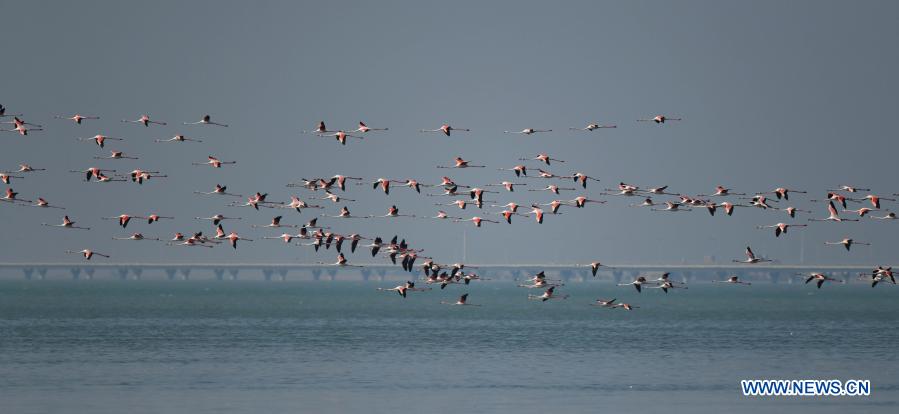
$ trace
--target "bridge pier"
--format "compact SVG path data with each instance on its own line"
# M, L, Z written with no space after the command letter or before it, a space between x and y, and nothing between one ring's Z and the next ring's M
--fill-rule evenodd
M286 281L286 277L288 273L289 270L286 268L282 268L277 271L279 278L280 281Z
M137 267L135 267L130 269L132 274L134 275L133 278L135 280L140 280L143 272L143 268Z
M72 268L70 269L70 273L71 275L73 280L79 280L82 269L80 268Z
M180 272L182 276L182 280L189 280L190 275L191 271L191 268L183 268L179 269L179 273Z
M314 268L311 272L314 280L318 281L321 277L322 270L318 268Z
M229 269L229 273L231 277L230 279L232 280L236 280L238 279L239 269L235 268L231 268L233 269Z
M360 271L363 280L365 281L369 281L370 275L371 277L372 272L370 269L364 268Z
M25 279L27 280L31 280L34 272L34 269L32 268L23 268L22 271Z
M129 269L127 268L117 268L116 271L120 280L127 280L128 272L129 274Z
M214 268L213 271L216 280L220 281L224 280L224 276L225 270L220 268Z
M95 268L89 267L84 269L84 273L86 274L86 279L88 280L92 280L95 272Z
M264 278L265 281L271 281L272 276L274 272L274 270L270 268L263 268L262 271Z

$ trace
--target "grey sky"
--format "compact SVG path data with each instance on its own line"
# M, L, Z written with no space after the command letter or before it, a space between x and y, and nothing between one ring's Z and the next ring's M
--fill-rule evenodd
M805 202L839 183L870 187L883 196L896 192L897 145L890 120L896 114L898 6L895 2L532 2L326 2L303 4L272 2L3 2L5 20L0 29L7 50L0 64L4 87L0 103L47 128L24 139L11 133L1 137L0 170L13 169L20 161L52 169L12 183L23 199L41 196L69 208L66 213L93 231L79 232L40 227L40 223L60 221L58 211L0 206L0 261L71 261L63 250L87 247L112 254L115 261L333 261L332 251L315 255L307 248L290 248L269 239L241 245L240 249L185 249L109 240L136 231L168 239L174 231L213 230L192 218L220 212L245 218L225 226L251 238L280 233L252 230L249 224L264 224L279 211L227 208L222 200L191 195L221 182L237 193L268 192L275 201L310 193L283 187L292 180L336 174L434 182L448 170L433 169L458 155L491 169L448 172L460 184L483 184L513 177L492 167L513 167L519 158L545 152L568 162L548 168L561 175L580 170L603 180L588 187L590 197L622 180L644 186L670 185L675 192L708 193L719 183L743 192L768 191L779 185L811 191L793 203L826 217L823 206ZM744 246L788 263L797 261L804 236L806 263L875 263L893 260L899 234L896 222L824 223L778 238L753 226L791 220L784 214L739 208L733 217L710 217L704 212L665 214L623 207L640 199L608 197L609 203L548 217L542 226L519 216L512 226L487 224L482 228L444 222L402 220L329 222L335 232L388 236L398 234L443 262L461 261L463 232L468 232L468 263L526 262L699 263L708 255L723 261L741 257ZM382 214L392 203L409 213L433 216L437 199L398 188L389 196L355 185L346 195L360 201L347 204L355 214ZM171 176L142 186L85 183L65 171L93 165L159 170ZM322 119L335 128L351 128L359 119L391 130L342 147L332 140L298 134ZM142 157L138 162L92 160L107 151L73 139L100 133L128 138L107 146ZM178 217L174 222L130 224L127 232L98 217L152 212ZM519 192L486 198L524 203L552 201L550 194ZM436 128L444 121L473 131L451 137L416 133L419 128ZM848 253L822 244L846 236L875 243ZM686 121L660 127L633 120L658 113L683 116ZM52 115L78 112L104 118L81 126L52 119ZM227 129L180 126L207 113L232 126ZM240 163L217 170L190 166L211 154ZM204 139L204 144L162 145L151 141L181 133ZM620 128L587 134L566 130L593 121L616 123ZM145 113L170 125L144 128L118 122ZM528 137L503 135L503 129L552 128L558 132ZM302 223L320 211L284 212L285 222ZM350 261L369 261L357 253Z

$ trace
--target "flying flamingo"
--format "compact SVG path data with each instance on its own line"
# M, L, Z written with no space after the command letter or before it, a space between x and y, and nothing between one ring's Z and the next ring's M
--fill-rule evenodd
M548 155L549 154L543 153L539 154L533 158L520 158L519 160L529 161L530 160L534 160L542 162L546 164L547 165L551 165L551 161L561 162L563 163L566 161L562 160L553 158Z
M451 305L468 306L481 306L479 305L467 303L467 299L469 295L468 293L465 294L461 295L459 299L455 302L441 302L441 304Z
M451 126L447 124L443 124L439 129L427 130L429 129L422 129L419 131L423 133L428 132L438 132L442 133L447 136L451 136L451 131L459 131L470 132L470 129L464 128L456 128Z
M751 283L749 282L744 282L739 280L738 276L734 275L725 280L716 280L713 282L719 283L736 284L747 285L751 285Z
M883 216L879 217L875 216L868 216L874 219L883 220L894 220L898 218L894 212L889 212Z
M612 298L614 299L598 299L593 303L590 305L593 306L608 308L614 308L618 305L614 302L616 302L617 298Z
M41 171L45 171L47 169L41 168L34 168L32 167L28 164L19 164L19 169L14 172L22 173L29 172Z
M367 126L364 122L360 121L359 121L357 129L350 132L366 133L372 131L386 131L390 129L388 128L372 128Z
M334 137L342 145L346 145L347 137L362 139L365 137L348 134L344 130L340 130L330 134L316 134L322 137Z
M244 197L238 194L234 194L226 192L228 186L223 186L217 183L214 190L209 192L194 191L195 194L208 195L221 195L239 197Z
M560 187L557 185L549 185L542 189L529 189L528 191L534 192L535 191L549 191L553 193L554 194L559 195L561 190L569 191L573 191L577 189L575 188L566 188Z
M835 201L839 202L844 209L847 208L847 197L841 194L836 193L832 192L828 192L827 197L827 199L831 201L831 204L834 200ZM819 202L819 200L809 200L812 202Z
M513 171L517 177L523 176L521 175L527 176L527 170L526 166L522 165L517 165L512 168L500 168L497 170L504 171Z
M690 210L683 210L679 208L683 204L679 203L670 201L666 201L665 203L666 207L663 209L657 209L653 208L650 210L655 211L678 212L683 212L688 211Z
M798 209L795 207L790 206L783 209L782 210L786 212L791 218L795 218L797 212L810 213L811 213L811 211Z
M852 193L866 191L871 191L871 189L867 188L860 188L852 186L844 185L840 185L838 189L827 190L830 191L844 191Z
M147 219L148 223L149 224L153 224L151 223L157 222L161 219L174 219L174 217L165 216L161 216L157 214L153 213L145 217Z
M551 129L547 130L540 130L532 128L526 128L520 131L504 131L504 133L509 134L518 134L529 135L537 133L541 133L552 132L552 130Z
M571 178L573 179L575 183L580 182L582 186L582 187L586 189L587 185L587 181L590 180L599 182L601 180L589 176L580 172L577 172L573 174Z
M806 191L802 191L790 189L782 187L778 187L770 193L776 194L775 195L778 200L782 198L785 200L789 200L789 193L801 193L805 195Z
M158 238L149 238L145 237L142 233L131 233L133 234L127 237L114 237L111 239L116 240L127 240L138 241L147 240L156 241L160 241L160 239Z
M150 124L164 125L168 125L166 122L158 121L152 121L148 115L144 114L139 118L135 120L122 120L122 122L128 123L132 123L141 124L148 128Z
M78 254L83 256L85 260L90 260L94 256L98 256L108 258L111 256L96 252L89 249L85 249L80 251L74 251L68 250L64 253L71 254Z
M517 186L528 185L525 183L515 183L508 181L502 181L501 183L497 184L487 184L484 186L489 187L498 187L500 186L504 188L509 192L514 192L514 187Z
M625 303L621 303L615 306L617 308L621 308L625 310L630 311L636 308L639 308L639 306L635 306Z
M156 171L147 171L136 169L131 172L130 171L131 181L142 185L144 181L149 181L152 177L166 178L168 175L163 175Z
M379 288L376 290L383 291L396 291L401 297L406 298L407 296L407 292L414 291L422 291L431 290L428 288L415 288L415 284L411 281L407 281L405 284L391 288Z
M816 280L817 287L819 290L825 281L832 281L836 282L845 283L844 281L827 276L822 273L817 272L813 272L806 278L805 283L807 284L813 280ZM801 277L806 277L804 274L798 273Z
M342 207L340 212L339 215L334 216L330 215L322 214L321 217L338 218L361 218L363 219L368 218L372 218L373 216L352 216L349 210L345 205L344 207Z
M591 272L593 277L596 277L598 271L600 267L605 267L610 269L614 269L612 268L604 265L600 262L599 261L596 261L592 262L588 265L575 265L579 267L584 266L588 266L591 268Z
M95 156L94 159L140 159L137 157L128 156L124 153L125 152L112 150L110 155L105 157L103 157Z
M53 117L57 119L62 119L74 121L78 125L82 124L82 121L86 119L93 120L99 120L100 118L96 116L84 116L79 114L75 114L71 116L62 116L58 115Z
M102 176L104 172L117 172L113 169L102 169L95 167L90 167L85 170L71 170L68 172L75 173L80 173L85 174L85 181L90 181L92 177L98 179Z
M859 217L863 217L873 210L872 209L867 207L863 207L856 210L846 209L843 210L843 212L856 213Z
M7 173L0 173L0 182L4 183L5 184L10 184L12 178L20 179L24 179L26 177L20 176L11 175Z
M0 200L3 201L13 203L18 202L31 203L34 201L22 199L17 198L19 192L15 192L12 188L7 188L4 195Z
M786 234L788 229L792 227L808 227L804 224L796 224L778 223L773 225L762 225L755 227L758 229L773 228L775 232L775 236L778 237L782 234Z
M821 219L810 218L809 221L833 221L837 222L850 221L860 221L857 219L850 219L840 218L836 209L832 201L828 205L829 216L827 218Z
M337 203L341 201L341 200L346 201L356 201L352 199L347 199L339 196L329 191L326 191L326 196L324 197L319 198L319 199L332 201L333 203Z
M63 222L60 224L53 225L45 223L42 223L42 226L57 227L65 228L69 229L73 229L90 230L90 227L84 227L74 226L75 222L69 219L67 215L63 217Z
M409 215L399 214L399 211L396 205L392 205L388 210L387 214L383 216L376 216L379 217L383 218L404 217L408 217L415 218L418 216L414 215Z
M664 293L668 294L668 289L687 289L689 288L685 286L675 285L673 282L669 281L664 281L658 286L653 287L651 286L648 288L658 289L662 289Z
M237 249L237 244L238 240L253 241L252 239L243 238L238 235L237 233L232 231L227 237L227 238L232 246L233 249Z
M184 122L183 125L214 125L224 127L228 127L228 125L211 121L211 116L207 114L206 113L199 121L193 122Z
M732 193L730 189L720 185L719 185L717 186L716 187L716 191L711 195L709 196L721 196L742 195L747 195L743 193ZM706 197L710 195L708 195L700 195L697 197Z
M34 207L49 208L61 209L65 209L64 207L54 206L55 205L50 205L50 203L43 198L39 197L36 201L32 206Z
M568 299L569 295L558 296L554 294L554 290L557 286L551 286L541 295L528 295L528 299L533 300L539 300L543 302L552 299Z
M495 223L499 224L499 222L494 220L487 219L476 216L466 220L454 220L454 222L468 222L468 221L472 222L475 226L476 227L480 228L482 224L482 222L486 222Z
M96 143L100 148L104 148L105 142L107 140L111 140L122 141L125 139L121 138L110 137L100 134L94 135L96 136L85 138L77 138L78 141L92 141Z
M880 209L880 201L883 200L892 201L896 201L896 199L879 197L879 196L871 194L868 194L863 198L869 200L874 209Z
M144 219L148 217L133 216L128 214L119 214L121 215L110 217L103 217L100 219L107 220L116 220L121 227L126 228L132 218Z
M643 202L635 204L630 204L629 207L653 207L657 205L650 197L646 197ZM714 206L714 203L710 204Z
M15 122L15 128L7 130L6 129L0 130L0 132L9 132L18 133L23 136L27 136L30 131L43 131L43 128L26 128L27 123Z
M240 220L243 218L237 217L227 217L220 214L216 214L216 215L209 217L195 217L195 219L200 220L210 220L214 223L212 224L218 226L220 222L224 220Z
M870 246L870 243L862 242L858 242L851 238L845 238L840 241L836 242L832 242L826 241L823 243L826 245L840 245L844 246L847 251L850 251L852 245L861 245Z
M323 134L331 132L335 132L337 131L328 130L325 125L324 121L320 121L317 125L315 130L309 131L301 131L305 134L308 133Z
M594 203L603 204L607 202L604 200L597 200L589 199L583 196L579 196L574 199L569 201L569 203L574 203L574 205L578 208L584 208L586 203Z
M445 166L439 165L435 168L451 169L449 168L485 168L485 165L470 165L469 162L465 160L460 157L455 157L453 166Z
M154 141L158 143L175 142L189 142L187 141L202 143L203 141L199 139L188 138L182 134L178 134L168 139L157 139Z
M764 262L769 262L773 261L769 259L756 257L755 255L748 245L745 252L747 259L741 261L735 259L731 260L736 263L740 263L753 264Z
M671 118L665 115L656 115L656 116L646 119L639 119L636 121L641 122L654 122L658 124L663 124L667 122L668 121L682 121L682 118Z
M604 125L596 123L591 123L586 126L587 127L581 128L572 127L568 128L571 130L586 131L591 132L598 129L617 128L617 126L615 125Z
M525 215L517 213L513 211L507 210L505 210L497 214L501 215L508 224L511 224L511 219L513 215L525 216Z
M304 201L300 200L297 196L291 196L291 201L287 204L279 206L281 208L290 208L295 209L298 213L304 208L316 208L321 209L325 207L317 205L312 205L308 204Z
M6 110L7 108L1 104L0 105L0 118L7 117L13 117L22 116L22 114L6 114Z
M436 219L440 219L442 220L444 219L463 220L463 218L459 217L449 216L445 211L439 210L436 216L430 218Z
M215 157L209 154L207 162L200 163L196 162L192 163L192 165L209 165L215 168L221 168L222 165L229 164L236 164L236 161L221 161Z

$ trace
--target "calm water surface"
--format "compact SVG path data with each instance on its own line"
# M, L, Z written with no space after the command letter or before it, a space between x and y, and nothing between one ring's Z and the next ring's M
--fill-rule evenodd
M863 284L825 286L820 292L812 286L756 284L748 287L699 284L666 295L655 289L638 295L633 289L601 282L573 283L561 290L571 298L543 303L525 300L528 292L511 282L491 281L412 294L406 299L374 288L396 286L394 282L130 281L0 281L0 413L65 413L378 412L597 412L615 408L633 412L825 412L899 412L899 358L893 348L899 341L897 287L871 288ZM758 378L797 379L871 379L874 391L871 397L790 398L751 398L740 395L739 380ZM631 312L588 307L594 298L612 296L642 307ZM464 291L479 308L439 305L440 300L454 301Z

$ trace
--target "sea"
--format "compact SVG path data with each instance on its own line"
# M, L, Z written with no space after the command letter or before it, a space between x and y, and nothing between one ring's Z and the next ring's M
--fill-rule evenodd
M784 284L754 283L750 286L698 283L666 293L592 280L568 283L555 292L568 298L543 302L527 299L538 291L517 287L513 280L487 280L410 293L407 298L377 289L398 286L398 281L116 280L0 280L0 413L545 413L652 412L730 413L784 412L795 413L899 413L899 287L891 285L843 284ZM741 379L870 379L870 397L751 397L741 394ZM629 311L590 306L598 298L615 298L639 307ZM465 292L472 306L450 306Z

